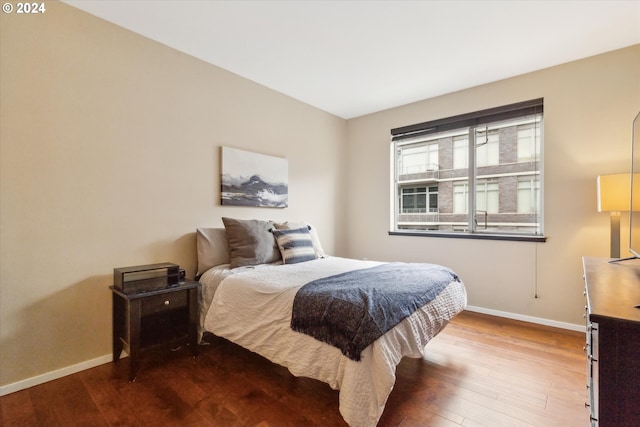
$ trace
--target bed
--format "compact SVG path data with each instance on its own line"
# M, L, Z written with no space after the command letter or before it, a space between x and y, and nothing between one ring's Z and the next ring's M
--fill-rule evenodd
M389 269L392 264L330 256L324 253L314 228L307 223L292 223L278 224L266 221L222 218L226 228L201 228L197 230L198 271L197 276L202 285L201 294L200 333L207 331L227 339L288 369L293 375L314 378L339 391L339 410L347 424L353 427L375 426L383 412L386 401L394 386L396 367L403 356L421 358L427 343L446 326L448 322L466 306L466 293L463 283L457 278L445 281L434 297L397 323L368 345L361 343L355 355L323 338L318 338L293 329L295 315L302 316L303 324L309 306L301 306L298 299L310 284L329 283L337 277L349 277L363 273L378 274L376 269ZM301 238L303 249L279 246L283 240L276 230L292 230L288 238L305 228L310 231ZM295 256L302 257L304 261L294 261Z

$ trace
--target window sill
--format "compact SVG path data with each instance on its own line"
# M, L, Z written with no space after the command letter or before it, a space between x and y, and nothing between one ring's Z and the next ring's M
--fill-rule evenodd
M389 231L388 234L394 236L430 237L443 238L473 239L482 240L520 241L527 242L546 242L547 237L543 236L501 234L469 233L454 233L432 232L406 231Z

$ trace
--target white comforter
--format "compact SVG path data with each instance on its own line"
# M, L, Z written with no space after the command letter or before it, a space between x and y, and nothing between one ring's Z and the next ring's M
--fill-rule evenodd
M227 270L226 266L215 267L204 274L199 280L203 285L203 311L201 319L206 330L225 338L288 368L293 375L314 378L340 390L340 413L351 427L376 426L395 381L395 370L402 357L421 357L427 342L445 327L448 321L466 306L466 292L463 283L452 282L434 299L381 337L363 351L361 361L357 362L343 356L340 350L304 334L293 331L290 327L293 300L298 289L312 280L352 270L377 266L379 262L354 260L334 257L290 265L264 265Z

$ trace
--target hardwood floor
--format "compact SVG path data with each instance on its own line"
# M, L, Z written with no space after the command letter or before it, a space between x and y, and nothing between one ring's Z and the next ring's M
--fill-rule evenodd
M7 426L249 426L266 427L296 426L345 426L338 410L338 392L315 380L293 377L287 370L220 338L210 336L211 345L201 347L200 356L194 360L185 349L172 352L149 353L141 362L136 382L128 383L126 359L116 364L110 363L5 396L0 398L0 425ZM404 359L398 367L396 384L379 423L380 427L440 426L587 426L588 414L584 406L586 373L583 334L468 312L458 315L427 347L429 355L423 359Z

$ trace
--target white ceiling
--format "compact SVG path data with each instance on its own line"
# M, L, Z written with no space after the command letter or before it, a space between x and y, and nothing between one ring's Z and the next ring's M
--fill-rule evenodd
M583 1L483 1L364 1L251 1L159 0L101 1L64 1L69 4L118 25L343 118L347 119L556 65L640 43L640 0L612 1L587 0Z

